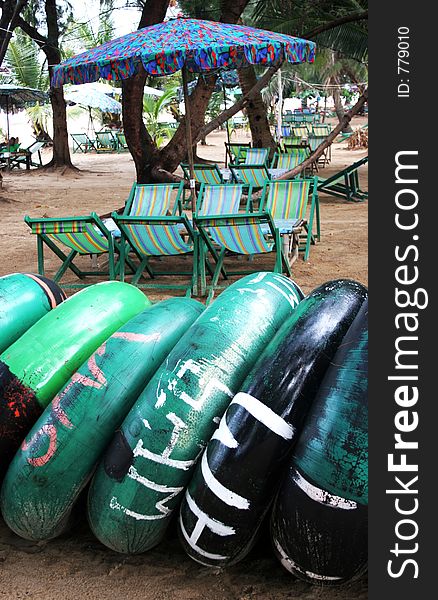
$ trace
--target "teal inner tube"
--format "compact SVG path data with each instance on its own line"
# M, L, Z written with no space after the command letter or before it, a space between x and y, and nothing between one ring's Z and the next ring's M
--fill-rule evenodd
M179 339L203 311L204 305L189 298L172 298L149 307L130 320L101 345L78 370L41 415L12 461L4 480L1 495L1 509L5 522L17 534L27 539L42 540L53 538L64 530L72 507L91 475L96 462L109 443L115 431L150 378Z
M179 531L182 544L189 556L201 564L218 567L228 566L242 560L251 549L258 529L274 497L295 441L299 439L303 421L311 406L323 378L340 344L367 296L366 288L352 280L338 280L324 283L304 299L266 347L229 406L198 464L186 492L180 508Z
M66 299L64 292L52 281L40 275L15 273L0 277L0 354L21 336L28 329L42 317Z
M301 579L322 585L343 583L361 575L367 568L367 466L368 462L367 377L368 342L367 316L368 306L366 301L349 329L324 378L308 416L289 465L286 477L280 489L272 512L271 533L275 553L285 568Z
M74 295L41 318L0 355L0 481L9 463L24 437L47 405L82 363L118 328L151 303L140 290L125 283L112 281L88 287Z
M88 498L88 513L90 525L97 538L108 547L123 553L143 552L159 543L163 536L199 456L232 398L239 389L246 375L276 332L299 304L302 294L298 287L284 276L272 273L260 273L242 278L228 287L201 315L176 345L143 391L107 450L92 481Z

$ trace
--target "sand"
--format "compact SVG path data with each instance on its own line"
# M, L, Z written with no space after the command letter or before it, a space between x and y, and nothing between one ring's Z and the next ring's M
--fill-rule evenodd
M284 570L272 554L266 532L248 557L237 565L222 571L207 569L190 560L183 552L172 526L165 541L155 549L141 556L126 557L108 550L93 537L81 514L77 523L69 533L49 543L35 543L22 540L8 530L0 518L0 598L11 600L29 598L37 600L104 600L116 598L120 600L203 600L238 600L298 598L302 600L362 600L367 598L366 577L339 588L311 586L296 579ZM3 187L0 191L0 275L16 272L37 272L36 243L23 219L25 213L34 216L61 216L86 214L93 210L101 215L123 206L135 176L134 166L129 154L112 155L74 154L72 159L81 172L59 175L36 170L4 173ZM293 264L293 277L306 293L325 281L337 278L351 278L367 285L367 203L351 203L325 195L320 195L322 232L321 242L312 247L309 261L304 262L301 258ZM368 152L363 150L349 151L344 143L332 146L332 163L319 174L325 176L359 159ZM223 133L214 133L208 136L208 146L199 147L199 154L209 159L223 160ZM367 167L363 167L360 174L362 188L367 189ZM147 293L152 300L168 297L172 292ZM48 276L53 275L56 264L49 262ZM248 135L241 131L235 139L246 141ZM363 119L354 119L355 128L363 123ZM43 158L48 161L50 151Z

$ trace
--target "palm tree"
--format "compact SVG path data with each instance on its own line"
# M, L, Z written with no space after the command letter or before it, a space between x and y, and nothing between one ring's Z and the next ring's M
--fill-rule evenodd
M49 90L49 80L48 71L45 62L40 61L40 52L38 47L32 39L19 30L16 30L14 38L10 41L4 62L11 72L11 80L14 84L44 91ZM51 117L51 110L48 104L42 105L38 103L34 106L25 109L30 119L35 137L39 140L51 141L49 134L47 132L48 121Z
M163 95L157 98L147 95L144 96L143 103L143 107L144 119L147 130L157 148L161 147L166 142L171 139L175 131L175 130L168 126L162 124L159 119L160 115L166 110L169 110L170 106L175 103L177 95L177 89L176 85L171 87L167 88Z

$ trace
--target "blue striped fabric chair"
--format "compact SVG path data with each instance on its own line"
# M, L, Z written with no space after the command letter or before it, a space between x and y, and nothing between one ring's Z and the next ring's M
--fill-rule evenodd
M225 166L227 167L228 164L239 164L245 161L247 149L251 147L251 143L235 142L225 142L226 153L225 158Z
M274 156L271 164L271 168L284 169L290 170L294 168L300 164L304 159L302 154L298 153L291 153L277 152Z
M237 183L243 183L247 187L252 187L253 191L262 189L265 182L271 179L271 177L267 167L263 164L248 165L240 165L238 166L230 165L233 181Z
M294 228L300 226L305 229L304 243L297 246L297 250L302 250L304 254L303 259L307 260L310 253L310 247L316 240L320 241L321 234L318 189L317 191L318 177L306 179L280 180L265 183L262 198L262 204L271 214L275 223L279 228L281 234L290 236ZM311 198L309 214L307 213L309 198ZM316 233L312 232L316 219ZM290 237L289 242L294 241Z
M142 184L134 183L132 187L124 209L123 214L135 216L177 214L177 212L181 213L182 207L182 199L184 183L178 183L152 184ZM172 209L172 194L176 192L175 202Z
M240 202L238 198L243 192L235 186L235 198L230 195L226 198L220 208L224 210L228 208L235 211L227 214L221 213L214 214L210 213L212 206L207 200L207 204L202 211L202 203L207 199L201 197L200 209L196 214L194 219L200 236L200 266L201 290L209 289L207 303L211 300L218 285L221 272L225 280L234 275L241 275L254 272L254 269L248 270L232 270L224 266L225 256L229 254L251 256L274 252L275 256L274 272L291 274L289 262L283 252L279 230L275 226L269 211L249 212L238 212ZM206 257L206 250L210 253L215 263L215 267L210 285L207 286L205 274ZM272 241L267 241L266 232L268 236ZM249 188L249 196L251 196L251 188Z
M197 294L198 278L198 244L197 237L190 223L185 215L162 215L142 216L120 215L113 212L112 217L121 231L122 241L120 248L120 277L123 282L125 278L124 262L128 257L128 252L132 251L139 261L130 283L142 288L155 288L185 289L187 296L192 293ZM151 265L151 259L155 258L174 257L189 254L193 255L193 268L189 271L172 270L164 271L158 270ZM159 276L189 276L189 284L174 283L164 284L160 282L143 284L138 283L146 272L152 280ZM187 241L183 238L188 237Z
M107 276L111 280L115 279L119 267L115 265L115 251L120 252L120 247L97 214L93 212L87 216L79 216L59 218L32 218L25 216L24 220L31 229L32 233L37 235L38 269L39 274L45 275L45 268L44 247L48 247L62 262L61 266L52 279L58 283L68 269L72 271L76 277L82 280L88 276ZM93 257L103 255L108 256L108 270L84 270L74 262L77 258L86 255ZM62 284L63 288L82 288L90 283ZM69 248L69 253L65 254L63 247Z
M197 183L216 184L224 183L223 177L221 172L217 164L194 164L194 171L195 179ZM181 167L183 171L185 179L190 180L189 164L181 163Z
M269 149L265 148L247 148L245 158L243 165L266 165L268 161L269 155Z

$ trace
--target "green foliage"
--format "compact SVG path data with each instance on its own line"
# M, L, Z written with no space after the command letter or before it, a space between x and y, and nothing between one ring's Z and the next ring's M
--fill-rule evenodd
M143 103L143 109L145 125L148 132L157 147L161 146L172 137L175 131L172 127L160 122L159 118L163 111L169 110L170 106L174 103L177 96L177 86L172 86L167 89L162 96L158 98L146 95L144 96Z

